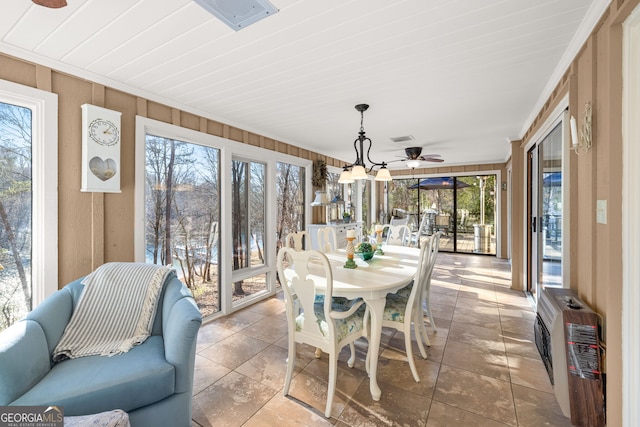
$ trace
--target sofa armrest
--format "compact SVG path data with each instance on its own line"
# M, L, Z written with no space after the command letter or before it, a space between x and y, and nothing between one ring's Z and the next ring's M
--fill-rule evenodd
M163 334L166 360L174 366L176 371L176 392L192 392L196 343L198 331L202 322L202 316L188 288L177 279L173 279L167 285L164 296L162 321L163 325Z
M46 355L50 355L59 341L73 313L75 303L82 291L83 286L79 280L72 282L60 290L47 297L43 302L26 315L26 319L37 322L41 327L46 337L48 350Z
M0 333L0 405L7 405L15 400L36 383L50 370L50 362L45 334L39 323L31 320L25 319L14 324Z

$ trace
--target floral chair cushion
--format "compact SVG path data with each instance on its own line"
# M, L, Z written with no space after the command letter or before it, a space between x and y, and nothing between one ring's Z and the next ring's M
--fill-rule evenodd
M363 304L354 314L344 319L332 319L335 323L336 337L338 341L342 341L347 336L364 328L364 321L365 305ZM328 326L324 314L324 303L315 303L314 308L315 314L318 320L321 332L324 336L328 336ZM296 331L301 331L304 324L304 314L300 314L296 319ZM343 305L333 303L333 311L345 311L349 309Z
M408 299L397 294L390 294L392 295L387 295L385 307L382 319L395 322L400 322L404 323L405 315Z
M398 290L395 294L396 295L400 297L406 298L408 299L412 290L412 289L414 282L413 279L408 285Z

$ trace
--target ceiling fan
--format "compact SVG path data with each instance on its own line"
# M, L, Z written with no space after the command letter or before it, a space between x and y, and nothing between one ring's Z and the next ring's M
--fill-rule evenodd
M35 4L46 7L51 8L59 8L67 6L67 4L66 0L32 0Z
M414 168L418 166L417 162L421 161L434 162L444 162L444 161L439 154L429 154L421 155L422 151L422 147L409 147L405 149L406 158L400 159L402 160L395 160L398 161L408 162L407 166Z

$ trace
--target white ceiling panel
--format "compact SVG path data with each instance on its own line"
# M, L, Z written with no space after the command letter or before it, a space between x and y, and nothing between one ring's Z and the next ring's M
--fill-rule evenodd
M126 49L125 45L139 33L152 26L162 19L186 4L191 4L191 0L168 2L159 2L155 0L145 0L131 5L131 9L117 17L94 33L75 48L61 58L79 67L87 67L102 58L114 53L115 50Z
M97 28L101 28L108 25L133 6L129 0L110 0L107 2L100 0L88 0L86 3L64 21L63 25L60 25L44 38L33 50L37 53L43 54L55 59L59 59L85 41L92 38Z
M163 103L347 161L353 161L352 143L359 129L360 115L353 107L361 102L371 104L364 118L365 130L374 143L370 156L377 161L398 159L406 146L421 145L425 151L443 155L445 165L504 162L509 156L509 140L518 138L555 84L610 1L606 0L455 0L442 1L406 0L401 1L375 0L271 0L279 12L236 33L191 0L68 0L68 7L50 10L23 0L3 2L0 8L0 50ZM413 142L395 143L388 138L413 134Z

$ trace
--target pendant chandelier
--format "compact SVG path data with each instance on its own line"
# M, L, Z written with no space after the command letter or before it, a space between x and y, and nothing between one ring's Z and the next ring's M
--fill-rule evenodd
M376 181L391 181L392 178L385 162L377 163L370 159L369 154L372 144L371 138L366 137L363 125L363 117L364 113L370 106L366 104L359 104L354 107L361 115L361 125L359 134L354 143L354 149L356 153L356 159L352 164L343 166L343 171L340 176L338 182L342 184L352 183L356 180L360 180L367 179L367 173L371 172L375 166L380 166L375 178ZM364 159L364 148L365 142L369 142L366 154L366 158L372 165L368 169Z

